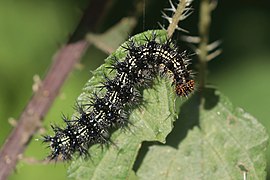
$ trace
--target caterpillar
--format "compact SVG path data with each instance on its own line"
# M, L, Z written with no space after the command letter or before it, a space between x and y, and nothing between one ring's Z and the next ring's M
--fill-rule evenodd
M110 136L113 129L127 127L129 123L129 115L132 110L139 107L144 103L140 89L151 88L154 79L158 76L170 76L172 80L172 85L175 86L175 92L178 96L182 96L186 97L195 90L195 83L192 71L189 68L190 60L185 52L180 51L171 39L166 38L165 32L161 30L152 30L144 33L145 43L137 43L135 36L123 44L119 56L110 56L109 60L111 65L107 68L112 69L109 75L103 75L103 80L89 98L88 102L82 103L77 106L78 115L71 118L63 117L66 127L63 128L55 126L51 126L54 132L54 136L46 135L43 138L43 142L48 143L51 150L50 159L55 159L70 160L75 153L88 157L88 149L95 144L105 144L110 142ZM165 35L162 38L160 34Z

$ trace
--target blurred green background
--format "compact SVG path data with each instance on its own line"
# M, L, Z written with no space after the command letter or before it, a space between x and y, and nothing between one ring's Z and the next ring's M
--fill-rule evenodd
M76 28L84 11L91 2L86 0L0 0L0 80L1 84L0 93L0 145L1 147L13 127L8 122L9 117L17 119L32 95L33 76L38 75L43 78L51 63L54 54L69 38ZM269 108L270 102L270 28L270 6L267 0L227 0L220 1L217 8L213 13L213 19L210 34L211 41L219 39L223 40L222 48L223 54L209 63L208 83L215 85L226 95L230 98L234 105L242 108L256 117L270 131L270 112ZM76 97L80 94L81 89L90 76L90 70L94 70L108 56L94 47L90 47L82 61L82 68L73 71L63 86L59 95L45 118L44 127L49 131L50 122L61 123L60 117L62 112L71 116ZM48 165L20 162L10 179L66 179L66 169L69 164L53 163ZM147 0L145 21L141 18L133 33L143 32L143 28L148 29L158 28L157 22L165 23L161 16L161 9L168 6L167 0ZM137 1L128 2L128 7L126 0L116 0L111 2L116 3L104 19L102 25L97 32L102 32L131 13ZM40 134L36 134L24 154L27 157L34 157L42 160L49 152L40 141L34 140L40 138ZM192 16L183 22L183 27L189 30L192 36L197 34L198 12L198 0L194 4L195 11ZM268 162L270 162L270 150L268 150ZM267 170L270 172L270 165Z

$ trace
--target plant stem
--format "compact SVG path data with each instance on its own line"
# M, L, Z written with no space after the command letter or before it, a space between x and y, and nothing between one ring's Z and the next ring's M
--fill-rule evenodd
M173 34L175 30L179 25L178 24L181 19L181 17L184 11L186 6L187 0L180 0L180 1L174 14L172 18L171 24L170 22L168 29L167 27L168 37L170 38Z
M211 12L213 8L212 9L211 1L209 0L201 0L200 8L199 27L199 35L201 40L199 46L199 55L198 53L199 59L199 90L202 91L203 91L204 88L206 83L207 69L207 58L208 52L207 47L209 40L209 29L211 22Z
M21 115L18 121L17 125L10 134L2 148L0 152L0 180L5 180L16 166L17 161L21 158L23 153L31 139L36 130L42 125L42 121L44 117L48 111L68 75L72 70L76 63L80 60L83 55L89 44L86 40L82 40L74 42L74 39L76 39L76 33L82 29L78 27L77 29L69 40L69 43L63 46L56 54L54 61L42 83L41 87L35 93L29 101L27 105ZM107 1L103 1L98 4L91 4L82 17L80 24L90 24L92 28L96 28L101 16L102 12L105 12L106 8Z

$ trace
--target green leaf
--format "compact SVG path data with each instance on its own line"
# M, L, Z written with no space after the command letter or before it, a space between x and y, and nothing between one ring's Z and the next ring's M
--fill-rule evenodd
M245 179L260 180L266 178L266 162L265 153L268 141L268 136L265 129L256 119L246 112L239 108L234 108L231 102L226 97L216 90L211 89L207 89L203 95L205 100L200 101L199 95L196 94L185 103L182 107L179 121L182 121L183 125L182 132L186 130L186 137L182 140L180 139L177 149L170 146L155 145L150 148L140 167L137 172L139 179L210 179ZM194 121L189 123L189 125L193 124L191 130L186 129L187 121Z
M171 85L172 81L168 78L157 78L154 83L154 88L143 90L143 98L145 102L143 107L136 109L131 113L130 118L131 125L126 129L120 129L114 132L111 138L113 143L114 144L102 149L99 144L90 148L90 153L91 157L87 159L80 158L72 163L68 171L69 177L77 179L127 179L130 177L136 179L132 168L138 152L143 141L156 141L165 142L165 138L172 129L173 125L172 124L176 117L174 104L175 94ZM77 100L80 102L86 102L93 93L94 92L99 92L97 86L99 86L104 79L102 74L105 74L110 77L114 77L115 72L108 73L111 71L108 67L112 61L113 56L123 60L127 53L122 46L119 49L105 60L105 64L100 67L93 73L94 75L86 85L82 93ZM153 34L151 30L132 37L136 43L141 44L145 43L145 37L150 38ZM166 31L159 30L155 32L159 41L164 42L166 39ZM99 94L103 94L102 90Z

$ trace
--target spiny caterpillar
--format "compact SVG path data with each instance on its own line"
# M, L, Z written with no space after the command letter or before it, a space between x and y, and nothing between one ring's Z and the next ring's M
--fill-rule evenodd
M191 70L188 69L189 61L188 57L185 52L181 53L174 43L169 39L160 36L161 32L166 36L165 31L160 30L150 31L144 33L145 43L137 43L135 37L128 40L122 47L123 58L120 59L115 56L110 56L111 67L106 67L112 69L110 77L103 75L105 79L101 82L97 92L93 92L88 102L81 104L77 106L78 115L69 119L65 117L63 119L66 124L65 128L56 127L52 126L54 132L53 136L45 135L43 141L48 142L52 152L49 156L50 159L54 159L71 160L74 153L87 156L89 148L95 144L104 144L110 142L110 137L112 130L121 127L126 127L129 122L129 115L132 110L141 106L143 102L143 98L140 90L152 87L153 79L160 75L162 76L167 75L173 79L173 84L175 87L175 93L179 96L188 96L194 89L195 85Z

